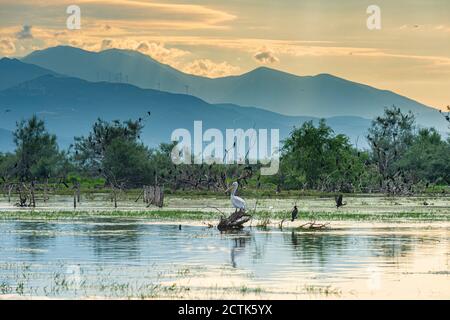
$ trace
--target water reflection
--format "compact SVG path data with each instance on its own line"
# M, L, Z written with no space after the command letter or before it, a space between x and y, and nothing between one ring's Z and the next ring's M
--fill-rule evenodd
M352 228L315 232L300 232L287 229L260 230L255 228L248 228L239 232L221 233L216 230L198 226L183 226L180 231L178 225L151 224L141 220L125 219L82 219L84 220L51 222L41 221L0 221L0 265L27 262L41 267L41 281L34 286L48 286L44 277L55 272L64 273L68 266L77 265L90 281L100 281L106 287L118 279L123 282L131 281L135 284L141 281L157 282L162 281L157 274L170 274L170 281L176 281L180 269L201 279L199 283L208 283L210 276L225 273L226 277L237 276L235 283L250 281L259 286L271 285L282 289L292 287L290 292L295 292L306 280L325 285L348 282L350 287L355 279L367 281L368 270L375 270L383 276L396 273L402 277L413 270L413 262L417 260L416 268L425 275L431 270L437 275L448 269L449 230L444 229L439 232L415 226L396 228ZM8 272L0 268L0 278L15 282L14 268ZM216 270L210 274L207 270ZM32 273L28 278L35 278ZM430 254L435 251L441 254ZM27 272L33 272L31 267Z
M404 256L413 249L413 244L419 241L418 237L413 236L401 235L394 235L385 235L370 237L371 245L378 254L383 257L394 258Z
M24 221L18 221L14 223L15 236L17 242L17 246L20 250L24 250L28 252L32 255L36 255L41 254L47 250L52 244L56 236L55 232L57 228L54 224L46 222Z
M238 256L243 254L245 250L246 245L247 245L253 240L250 232L246 231L238 231L227 235L229 235L233 237L231 239L232 243L232 247L230 251L231 264L233 268L237 268L237 264L236 260Z
M414 248L414 244L421 240L413 235L380 234L374 235L370 235L370 230L366 233L360 234L360 230L355 229L343 234L326 232L297 232L285 233L284 238L285 242L291 244L296 260L302 263L313 266L318 266L329 271L343 264L350 268L350 264L358 265L372 257L378 257L391 263L396 261L392 258L404 257Z
M296 260L306 264L318 266L325 268L329 267L339 258L347 254L349 250L356 251L359 256L363 256L363 248L364 248L358 238L350 235L332 234L326 231L322 232L296 232L292 231L291 233L284 233L283 236L285 242L291 244Z
M94 219L86 221L85 223L75 225L74 229L77 233L82 235L87 238L88 242L92 248L96 257L102 260L110 258L115 259L128 259L135 260L139 258L141 250L140 247L140 240L144 227L134 221L107 219Z

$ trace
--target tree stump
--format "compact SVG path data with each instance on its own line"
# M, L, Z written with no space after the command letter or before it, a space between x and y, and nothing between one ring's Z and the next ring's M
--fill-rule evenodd
M250 220L251 219L251 215L247 214L243 210L239 210L230 215L228 218L225 218L221 217L220 221L217 227L218 231L237 230L242 229L244 224Z
M143 201L148 205L146 206L154 205L159 207L163 207L164 199L164 191L162 187L158 186L144 186L143 195Z

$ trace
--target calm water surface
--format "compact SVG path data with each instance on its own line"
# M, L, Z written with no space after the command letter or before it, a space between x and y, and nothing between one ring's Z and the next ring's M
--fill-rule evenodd
M167 224L157 224L143 220L107 219L85 219L74 221L0 220L0 297L86 298L91 297L122 298L361 298L450 298L450 227L446 224L413 224L381 225L355 224L319 232L301 232L290 230L248 228L240 232L222 234L216 230L200 226L182 226Z

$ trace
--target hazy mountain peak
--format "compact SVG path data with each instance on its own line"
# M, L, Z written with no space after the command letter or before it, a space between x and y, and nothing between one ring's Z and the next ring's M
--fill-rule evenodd
M0 59L0 63L13 63L18 62L20 61L15 58L12 58L4 57Z
M30 80L43 75L50 74L57 74L54 72L36 65L32 64L25 63L17 59L13 58L2 58L0 61L0 90L10 87L14 86L22 82Z
M242 75L243 76L248 75L267 76L278 76L283 77L281 76L295 77L299 77L295 75L284 71L271 68L264 66L260 66L247 73Z
M83 49L66 45L58 45L60 46L50 47L45 49L39 50L34 51L22 59L23 60L26 58L36 57L40 56L44 54L46 55L51 54L53 55L58 54L88 54L92 52L88 51L87 51Z

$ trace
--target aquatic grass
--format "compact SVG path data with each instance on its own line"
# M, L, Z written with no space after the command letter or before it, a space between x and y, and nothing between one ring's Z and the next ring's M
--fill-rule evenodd
M309 286L305 286L304 290L307 294L318 295L323 295L328 296L330 295L339 296L341 295L341 291L339 289L333 288L330 286L321 286L307 285Z
M136 211L45 211L32 210L34 211L9 211L0 213L0 219L7 220L11 219L44 220L72 220L93 218L97 219L108 218L124 218L141 219L151 221L218 221L218 216L216 212L198 211L168 210ZM432 222L437 221L450 221L450 212L443 211L437 212L415 211L397 212L393 211L373 212L355 212L332 210L334 211L299 212L299 219L303 220L330 221L378 221L382 222L387 221L403 222L418 221ZM261 210L253 213L253 218L256 222L256 226L262 227L266 227L274 220L289 219L289 213L267 211Z
M4 281L1 283L0 284L0 294L4 294L3 295L11 293L13 290L13 288L8 284Z
M251 287L245 286L247 285L242 285L238 290L240 293L244 295L253 293L256 294L261 294L263 292L262 288L258 287L253 288Z

